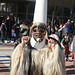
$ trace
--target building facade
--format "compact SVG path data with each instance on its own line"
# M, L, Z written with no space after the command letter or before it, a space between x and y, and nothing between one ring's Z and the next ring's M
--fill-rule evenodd
M33 20L34 9L35 7L35 1L37 0L1 0L0 3L1 1L0 6L0 22L3 18L7 18L5 17L10 16L14 18L15 20L20 19L28 19ZM71 18L75 19L75 0L48 0L48 18L52 19L50 18L52 18L52 13L54 17L55 19L58 15L59 16L61 20Z

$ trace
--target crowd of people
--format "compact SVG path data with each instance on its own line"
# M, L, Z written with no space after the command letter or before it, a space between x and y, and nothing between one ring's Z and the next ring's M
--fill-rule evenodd
M66 60L70 60L68 58L68 56L70 53L69 49L70 51L70 46L72 42L73 38L73 37L75 33L74 34L75 28L74 30L75 26L74 21L69 19L65 22L61 23L60 22L58 17L54 22L53 24L53 28L51 28L51 21L49 18L47 21L47 26L48 36L51 34L55 34L59 37L62 48L62 50L65 54L66 56ZM27 34L26 35L29 35L29 31L30 27L32 24L33 23L28 23L26 20L22 21L19 20L16 22L12 20L10 20L12 19L8 16L6 20L3 20L0 28L2 29L0 29L1 35L1 44L5 45L5 41L8 41L8 39L10 43L12 39L14 42L15 44L16 42L16 46L21 40L21 37L25 35L21 35L23 33L24 33L25 30L25 33L27 29ZM26 26L25 28L23 27Z
M8 19L3 20L1 25L0 26L0 32L1 36L0 34L1 44L3 44L4 46L5 42L11 42L13 40L15 43L17 41L20 35L20 27L21 29L20 25L22 24L28 26L26 25L30 26L31 25L26 23L28 22L25 20L19 21L21 20L17 20L17 22L14 21L14 19L13 21L9 15L7 18Z
M59 19L57 18L54 23L54 25L52 29L48 29L51 27L51 23L50 20L47 24L48 32L49 35L52 33L56 34L56 36L57 34L60 40L60 42L62 49L62 51L65 53L66 57L66 61L69 61L70 59L68 57L73 50L73 45L71 48L71 46L73 39L73 38L75 34L75 25L73 20L68 19L66 22L60 23ZM50 32L50 30L51 30L51 31Z

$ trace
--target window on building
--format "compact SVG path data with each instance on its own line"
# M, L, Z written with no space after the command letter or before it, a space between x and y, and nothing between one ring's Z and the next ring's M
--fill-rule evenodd
M7 12L16 12L16 7L17 9L16 3L7 3Z
M30 2L30 4L28 6L28 13L30 13L34 14L35 3L34 2Z
M64 16L66 17L70 17L70 8L65 7L64 10Z
M18 3L18 12L21 13L26 13L27 9L27 3L26 3L20 2L22 3Z
M0 3L0 11L2 12L6 12L6 3Z
M62 6L63 0L56 0L55 4L56 2L56 6Z
M62 14L62 7L61 6L57 6L56 9L55 15L58 16L60 16L61 18Z
M64 0L64 7L71 7L71 4L72 0Z
M26 18L26 14L20 14L19 12L18 17L20 20L25 20Z
M48 13L49 17L53 17L52 16L54 10L54 6L49 6L48 9Z
M73 10L73 15L74 21L75 23L75 7Z

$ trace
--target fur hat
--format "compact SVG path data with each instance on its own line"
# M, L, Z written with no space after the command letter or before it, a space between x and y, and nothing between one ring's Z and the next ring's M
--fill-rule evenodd
M20 28L27 29L28 29L28 26L24 25L26 24L22 24L21 23Z

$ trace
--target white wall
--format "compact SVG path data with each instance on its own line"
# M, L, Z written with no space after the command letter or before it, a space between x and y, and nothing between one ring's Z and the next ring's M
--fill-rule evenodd
M0 2L0 11L2 11L2 7Z

